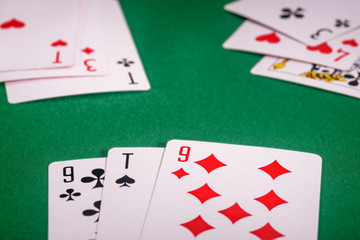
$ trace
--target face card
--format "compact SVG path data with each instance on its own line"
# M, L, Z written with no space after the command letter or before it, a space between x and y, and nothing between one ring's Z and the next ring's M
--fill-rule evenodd
M322 43L321 45L313 47L306 46L283 35L260 25L250 21L245 21L229 38L223 45L223 47L229 49L247 51L276 56L314 63L322 65L345 70L349 70L360 54L360 27L353 31L328 42Z
M252 68L251 73L257 75L264 76L296 83L338 93L357 98L360 98L360 64L354 64L350 71L343 71L336 69L326 67L316 64L305 63L287 59L265 56Z
M151 89L135 45L125 19L118 2L114 0L108 1L99 1L103 15L103 21L105 40L107 48L107 55L109 58L109 75L101 77L85 77L46 79L41 79L18 81L5 83L9 103L17 103L37 100L58 97L93 93L123 91L142 91Z
M95 239L96 235L96 229L98 221L101 204L101 197L104 181L105 158L97 158L93 159L86 159L56 162L49 165L49 194L48 205L49 209L48 228L48 240L66 239L68 240L89 239Z
M139 238L150 200L162 157L164 148L114 148L109 151L107 159L106 170L106 182L104 186L100 219L98 227L98 231L97 240L105 239L107 240L116 239L139 239Z
M321 170L321 158L314 154L267 148L191 141L173 140L167 144L142 234L142 239L227 239L231 240L240 239L274 239L280 237L287 239L317 239Z
M309 0L274 0L270 1L266 0L259 0L255 1L247 0L241 0L225 5L226 10L252 20L284 34L310 46L315 46L331 39L351 30L360 25L360 18L355 6L359 3L355 0L334 1L320 0L315 1Z
M0 71L9 71L27 69L56 68L72 66L74 63L76 42L79 22L80 0L66 0L62 1L50 0L34 0L30 1L22 0L0 0L0 57Z
M101 14L99 10L99 0L88 0L83 2L82 7L82 18L80 21L80 31L79 43L76 49L76 61L74 67L62 68L55 68L31 70L12 71L0 72L0 82L24 79L46 78L53 77L64 77L104 75L108 73L104 39Z

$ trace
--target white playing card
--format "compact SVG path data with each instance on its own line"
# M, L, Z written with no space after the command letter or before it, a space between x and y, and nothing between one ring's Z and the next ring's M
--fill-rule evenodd
M79 22L80 0L34 0L30 1L26 0L0 0L0 71L7 71L27 69L54 68L72 66L74 63L76 42Z
M284 239L310 240L317 239L321 170L321 158L314 154L276 149L225 144L190 141L172 140L167 144L146 219L141 239L225 239L229 240L242 239L274 239L280 237Z
M164 148L114 148L109 151L107 159L106 170L106 181L104 185L100 219L97 234L97 240L125 239L129 240L134 239L139 239L140 234L149 204L162 157Z
M314 46L351 30L360 25L360 18L356 7L358 0L349 0L337 1L319 0L315 1L311 0L258 0L239 0L226 5L225 9L231 12L245 17L269 27L298 40L307 45Z
M24 79L30 79L39 78L80 76L97 75L104 75L108 73L107 64L107 60L103 33L102 18L101 14L99 11L99 0L88 0L83 2L82 7L82 18L80 22L80 28L79 32L80 34L79 41L80 41L76 48L76 61L74 66L65 68L54 68L30 70L12 71L0 72L0 82Z
M49 209L48 224L48 240L64 240L95 239L96 235L96 229L99 215L104 178L105 158L96 158L94 159L86 159L55 162L49 165L49 188L48 205Z
M319 65L295 61L287 59L265 56L252 68L251 73L258 75L264 76L287 81L322 89L338 93L357 98L360 98L360 64L355 64L350 71L342 71L325 67Z
M238 50L253 52L270 55L294 59L318 64L331 67L345 70L349 70L360 54L360 27L349 33L332 40L327 43L326 42L316 47L316 49L308 47L281 34L253 22L249 21L245 21L226 41L223 45L224 48Z
M5 83L9 103L17 103L43 99L73 95L104 92L127 91L136 91L149 90L150 86L135 45L125 19L118 2L114 0L108 1L100 1L101 10L103 13L104 33L107 50L107 54L109 58L109 75L102 77L85 77L46 79L42 79L18 81Z

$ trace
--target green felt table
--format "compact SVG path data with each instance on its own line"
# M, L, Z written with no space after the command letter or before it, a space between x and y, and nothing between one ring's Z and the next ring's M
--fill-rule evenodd
M360 193L359 189L360 175L360 103L358 99L307 87L250 74L250 69L261 59L260 55L222 49L222 44L244 19L223 11L223 7L228 1L189 0L175 1L122 0L122 6L152 87L150 91L142 92L107 93L60 98L13 105L7 102L4 84L0 84L0 239L47 239L47 191L48 164L54 161L88 158L105 157L111 147L165 147L168 140L175 139L196 140L286 149L319 154L323 159L321 199L319 223L319 239L360 239Z

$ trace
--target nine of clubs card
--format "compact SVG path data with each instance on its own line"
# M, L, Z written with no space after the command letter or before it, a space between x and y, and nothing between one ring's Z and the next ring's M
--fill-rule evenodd
M61 240L65 239L70 240L89 239L87 240L95 239L97 226L101 204L101 196L104 182L105 164L105 158L96 158L92 159L86 159L55 162L49 165L49 187L48 206L49 210L48 225L48 240Z

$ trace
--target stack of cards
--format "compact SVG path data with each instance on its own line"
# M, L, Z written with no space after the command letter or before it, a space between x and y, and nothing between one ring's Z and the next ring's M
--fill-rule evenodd
M360 57L360 16L357 11L358 0L331 1L321 0L316 1L310 0L239 0L226 5L225 9L230 12L248 18L243 23L226 41L223 45L224 48L270 55L265 57L250 71L254 74L271 77L328 90L354 97L360 98L360 63L355 61Z
M135 45L118 1L113 0L0 0L0 82L5 82L8 100L11 104L49 98L82 94L118 91L140 91L149 90L150 86Z
M322 160L318 155L300 152L267 148L193 141L171 140L165 148L114 148L109 151L107 158L87 159L56 162L49 165L49 240L64 239L96 239L100 240L123 239L169 240L182 239L259 239L263 240L284 239L301 239L308 240L317 239L318 231L319 208Z

